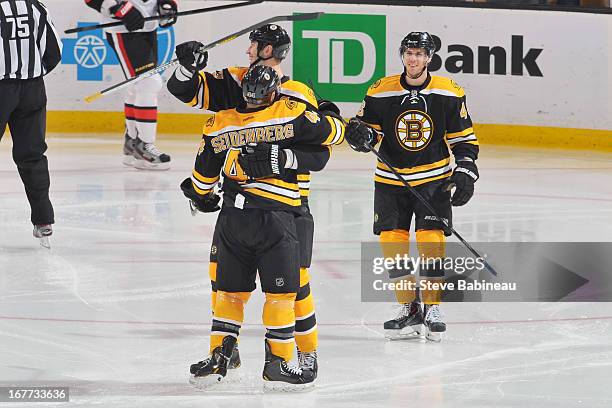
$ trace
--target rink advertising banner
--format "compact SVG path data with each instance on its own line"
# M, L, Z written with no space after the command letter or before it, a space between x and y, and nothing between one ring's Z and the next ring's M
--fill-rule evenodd
M445 249L422 250L429 255L415 253L406 254L406 244L361 243L361 300L365 302L396 302L397 289L412 299L418 289L422 299L431 296L442 296L435 299L448 302L612 302L612 243L473 243L483 258L475 257L459 243L447 242ZM499 273L495 277L485 268L484 259Z
M479 124L612 130L611 101L612 87L610 59L612 20L610 15L550 11L340 4L318 3L281 3L266 2L257 5L181 18L172 28L160 31L160 62L171 58L175 44L195 39L207 43L274 15L325 11L319 20L280 23L293 38L292 51L282 66L286 74L312 85L320 96L338 102L345 117L354 116L369 85L382 76L401 73L402 67L398 49L402 38L411 30L426 30L435 35L437 50L430 67L433 74L450 76L465 89L473 120ZM90 104L83 103L83 97L123 80L123 75L102 31L63 35L64 53L62 64L47 79L50 111L121 111L123 96L116 93ZM54 0L47 2L59 31L87 23L99 23L99 15L82 3L71 0ZM212 71L228 66L248 64L245 52L249 44L248 34L211 50L208 69ZM160 113L195 113L163 90L160 96ZM180 4L184 11L202 6L200 1L183 0ZM227 3L212 0L210 6ZM540 137L538 133L531 132L534 138Z

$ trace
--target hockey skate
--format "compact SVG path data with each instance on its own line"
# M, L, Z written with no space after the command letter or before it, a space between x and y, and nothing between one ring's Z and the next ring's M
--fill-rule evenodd
M384 323L385 337L390 340L396 340L420 338L422 332L423 314L420 302L414 301L408 304L402 304L397 317Z
M135 168L143 170L168 170L170 167L170 156L158 150L154 143L147 143L138 138L135 140L134 155L136 159L134 165Z
M438 305L425 305L425 317L424 322L426 330L426 339L433 342L441 342L441 333L446 332L446 326L442 319L441 313Z
M223 381L226 377L232 355L237 339L231 336L226 336L223 340L222 345L215 348L209 357L190 366L190 370L191 376L189 382L195 387L201 389L206 389L216 385Z
M236 345L233 351L228 365L228 369L236 369L240 367L241 366L241 362L239 352L238 345Z
M318 370L317 354L316 350L312 352L302 352L298 350L297 352L299 367L303 370L308 370L312 372L315 380L317 378Z
M136 161L135 152L135 147L136 139L130 137L126 132L124 136L123 155L122 163L126 166L133 167Z
M33 236L40 239L40 245L50 250L50 243L49 238L52 234L52 224L42 224L40 225L34 225Z
M289 365L286 361L272 353L267 340L265 342L265 363L262 376L264 385L263 384L264 391L289 392L297 392L308 391L314 387L314 375L312 371L308 370L303 370L296 366Z

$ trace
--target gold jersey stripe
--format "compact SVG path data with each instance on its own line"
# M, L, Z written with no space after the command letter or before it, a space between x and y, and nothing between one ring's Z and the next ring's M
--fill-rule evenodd
M474 131L472 127L470 127L462 131L458 132L447 133L446 136L447 139L451 139L456 137L460 137L468 135L474 133Z
M413 187L437 180L447 178L452 174L452 170L443 174L436 176L420 180L410 181L408 182L410 186L414 186ZM405 186L400 180L393 180L376 176L375 176L374 180L379 183L398 186Z
M194 189L198 194L202 195L206 195L213 191L213 189L201 189L194 184L192 180L192 185Z
M338 120L334 118L329 116L324 116L330 124L332 130L330 134L324 142L323 145L333 145L342 143L344 139L344 127Z
M298 174L297 177L298 181L310 181L311 179L311 175L309 174Z
M195 178L199 181L203 183L207 183L209 184L217 182L219 180L219 176L210 177L206 177L202 175L197 171L193 169L192 173Z
M265 178L261 179L257 179L257 182L271 185L279 187L293 191L298 191L298 185L297 183L285 182L285 181L272 178Z
M297 207L301 206L301 198L292 199L276 194L256 188L249 188L244 191L258 196L259 196L291 206Z
M434 169L446 166L450 163L450 157L441 160L433 163L418 166L414 167L404 168L393 167L398 173L403 174L410 174L417 173ZM378 161L377 166L380 170L390 171L389 167L382 162Z

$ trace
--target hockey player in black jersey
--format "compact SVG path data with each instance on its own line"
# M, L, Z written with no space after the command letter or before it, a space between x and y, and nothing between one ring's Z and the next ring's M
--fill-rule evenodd
M402 40L399 51L404 67L403 74L381 78L370 87L356 118L352 119L347 128L346 140L356 151L369 152L368 147L380 143L379 152L407 182L421 193L442 218L451 224L451 206L465 205L473 195L475 183L479 176L476 164L479 148L467 108L464 90L452 80L445 77L430 75L427 69L435 50L433 39L427 32L411 32ZM409 232L413 217L419 256L437 260L445 256L445 233L443 223L434 216L410 193L385 164L378 160L375 173L374 234L379 235L385 256L409 254ZM401 307L398 317L383 324L388 338L400 338L420 335L424 323L427 339L440 342L440 333L446 330L439 308L441 293L437 290L421 291L424 310L414 290L396 290L396 297ZM427 280L435 282L445 278L441 262L430 262L419 271ZM414 282L416 277L405 271L392 271L393 278ZM452 168L449 149L453 153L455 164Z
M302 203L301 210L296 216L297 230L301 248L301 268L300 289L297 296L295 313L297 317L296 332L296 340L300 365L317 373L317 360L318 332L308 269L311 263L314 231L314 221L309 209L308 202L311 171L319 171L324 167L330 156L330 147L313 146L304 151L290 152L290 161L285 163L298 171L298 181ZM237 107L243 104L241 81L248 69L247 67L230 67L214 72L204 71L208 58L208 53L201 54L196 51L203 45L195 40L177 45L176 53L181 65L167 82L168 90L180 100L195 108L214 111ZM289 52L291 43L289 36L283 28L275 24L265 24L249 34L250 44L247 51L250 66L261 65L272 67L281 79L280 91L282 95L304 103L322 111L332 110L339 113L336 106L327 101L323 101L320 107L312 89L300 82L291 79L283 74L281 64ZM218 224L216 225L211 250L209 273L212 286L212 308L214 312L216 300L216 281L218 234ZM240 363L237 348L232 363L232 368Z
M243 319L244 307L255 287L255 274L259 273L261 285L266 297L262 319L267 329L265 339L264 388L274 390L297 390L312 387L315 377L314 371L289 364L295 348L294 338L295 320L294 304L300 285L300 254L295 217L301 213L302 202L299 189L298 170L287 165L299 150L342 142L344 135L344 125L335 117L321 114L304 103L293 100L280 94L280 80L273 68L257 65L250 68L242 81L243 94L246 104L216 113L204 126L204 134L191 177L182 182L181 188L196 207L206 212L215 210L219 200L213 190L222 177L223 202L218 221L217 262L216 279L217 295L211 331L209 357L191 366L192 384L201 387L207 387L225 379Z

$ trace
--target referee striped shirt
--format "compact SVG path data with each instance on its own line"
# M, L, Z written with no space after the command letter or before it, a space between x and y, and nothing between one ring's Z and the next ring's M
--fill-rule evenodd
M38 0L0 0L0 79L32 79L48 73L61 61L61 42L48 14L47 8Z

